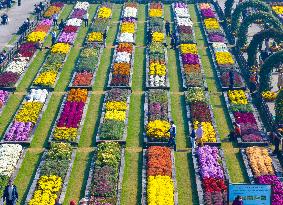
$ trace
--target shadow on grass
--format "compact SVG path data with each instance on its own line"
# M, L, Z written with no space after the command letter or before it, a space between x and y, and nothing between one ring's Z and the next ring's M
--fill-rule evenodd
M241 155L240 150L239 152L235 154L240 166L240 168L243 174L244 179L244 183L248 183L249 181L249 180L246 169L244 163L243 159Z
M99 124L100 126L100 121L102 113L102 111L103 110L99 109L99 114L98 112L97 119L95 124L95 128L92 134L91 133L92 139L92 141L91 146L95 146L96 144L96 136L98 132ZM99 103L99 108L103 108L102 107L104 100L104 95L105 94L101 95Z
M143 154L142 150L140 153L139 151L138 164L138 186L137 195L138 193L137 197L138 195L137 200L137 204L141 205L139 204L141 204L142 192L142 174L143 158L142 156Z
M192 152L190 152L187 154L187 158L189 170L191 185L192 197L193 205L197 205L199 204L198 197L198 193L196 187L197 187L196 182L195 172L193 168L194 168L192 157Z
M112 63L113 59L114 55L113 57L115 49L116 48L112 48L111 51L110 61L110 65L108 67L106 72L106 76L104 85L103 90L107 90L108 83L109 79L109 75L112 70Z
M140 120L140 128L138 136L139 136L139 146L142 146L143 148L143 134L145 130L144 129L144 114L145 116L144 111L145 96L146 95L142 94L141 101L140 109L141 113Z
M80 193L80 199L86 196L85 195L85 194L87 182L88 178L91 165L92 160L94 156L94 152L92 152L88 154L87 165L85 170L84 171L84 176L82 186Z
M183 124L185 136L186 146L189 146L189 143L191 148L191 144L189 138L190 134L190 130L187 122L188 122L189 119L187 119L187 113L186 106L185 97L186 96L182 95L181 94L180 99L182 110L182 118L183 120L181 121L185 122Z
M31 179L28 184L27 189L25 191L20 204L23 205L25 205L25 202L29 191L33 182L33 181L35 178L36 173L42 158L44 152L43 152L39 154L41 155L40 156L37 162L35 167L37 168L35 170L34 168L32 175L30 179Z
M179 59L179 54L178 50L176 50L174 51L175 55L176 59L177 59L176 61L177 69L178 83L179 87L179 91L183 91L183 81L182 74L181 65Z

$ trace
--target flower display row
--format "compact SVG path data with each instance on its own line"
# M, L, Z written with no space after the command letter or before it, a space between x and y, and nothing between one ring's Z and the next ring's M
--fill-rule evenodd
M222 43L226 41L224 32L223 31L220 26L216 13L212 5L208 3L202 3L198 4L199 8L200 16L201 14L203 24L205 29L206 35L208 42L222 42Z
M35 178L36 186L35 188L30 190L30 194L32 194L32 197L27 199L27 204L31 205L44 204L55 204L56 199L60 196L63 186L64 181L69 169L72 160L72 156L73 150L70 144L62 143L52 143L50 149L46 151L42 159L43 162L39 168L39 178Z
M181 2L175 2L177 3L173 3L172 6L174 12L175 18L175 27L177 39L180 44L183 43L191 43L195 42L195 37L193 29L193 24L190 18L190 15L186 4Z
M149 9L148 14L149 12L149 17L162 17L164 16L163 11L164 13L163 8L163 4L158 2L154 3L154 2L150 3L149 4Z
M283 20L283 6L282 2L272 2L270 3L271 5L272 10L276 13L281 20L282 22Z
M104 100L103 113L97 137L97 140L125 140L127 128L126 119L127 121L129 107L130 91L125 89L119 89L115 88L106 92Z
M24 151L22 146L18 144L1 144L0 147L0 161L1 165L0 172L0 182L1 186L0 189L0 193L2 196L6 185L8 185L9 180L15 171L17 167L16 167Z
M137 4L134 2L126 2L125 4L122 13L123 11L122 18L137 18L137 12L138 12L137 8Z
M70 15L70 17L67 21L66 25L64 29L59 35L56 43L51 47L50 52L47 58L41 67L33 82L33 85L38 87L53 88L55 87L58 78L60 74L66 59L71 49L71 46L74 42L77 36L76 34L78 30L81 25L82 20L79 18L70 18L76 9L74 8ZM77 2L75 6L78 5L78 7L84 7L87 9L89 4L85 2Z
M201 190L202 188L204 202L199 202L202 203L212 205L214 204L225 205L227 204L227 185L229 181L225 172L226 172L223 166L225 163L223 158L220 154L220 150L216 147L213 147L206 145L203 147L197 147L195 156L197 159L197 167L198 165L197 175L199 175L201 183Z
M216 126L212 110L210 105L209 104L209 100L204 91L202 88L189 88L185 93L185 98L187 106L187 114L190 121L190 128L196 130L198 129L198 124L201 124L203 132L202 141L204 143L215 143L219 141L218 139L218 135L216 130Z
M272 191L271 200L272 198L272 205L278 205L283 203L283 184L280 180L275 174L275 171L273 166L272 159L270 156L267 148L259 147L249 147L244 150L244 151L247 157L249 166L251 170L256 183L261 184L266 184L271 185Z
M7 129L4 136L4 141L11 142L17 141L22 142L28 142L31 140L30 138L33 130L40 118L40 114L42 113L43 107L46 102L48 95L48 91L44 89L31 89L31 90L26 96L23 102L15 115L15 116L9 127Z
M174 186L174 182L172 176L172 170L173 168L171 151L170 148L157 146L151 146L145 151L146 165L145 164L146 170L146 181L147 179L146 192L147 196L146 198L147 204L162 204L171 205L175 204L174 199L175 198L174 191L175 187Z
M170 127L170 125L169 121L171 117L170 108L170 102L169 95L167 90L155 89L157 90L149 90L146 95L146 102L144 106L146 120L145 121L146 131L146 135L150 142L151 141L166 141L164 142L168 141L169 137L169 133L168 131Z
M46 18L53 18L51 17L55 14L61 13L60 12L64 6L64 3L60 2L54 2L54 4L53 2L49 8L46 8L48 9L44 12L43 16Z
M88 35L87 41L90 43L102 43L106 40L104 38L107 36L103 36L107 33L109 26L110 20L112 16L112 5L113 4L104 2L99 8L97 12L96 16L91 26L90 31Z
M0 115L3 109L6 104L6 103L8 100L9 96L9 92L4 90L0 90Z
M90 191L90 196L93 196L88 204L93 205L101 204L108 205L116 205L119 195L117 195L117 191L119 180L119 174L121 167L120 161L125 157L122 153L123 150L119 144L115 142L104 142L97 145L96 156L94 160L94 166L92 175L88 176L91 178L90 188L89 193Z
M258 124L255 116L254 113L253 105L249 102L247 95L244 90L229 90L227 94L229 102L229 109L232 113L234 118L234 120L240 127L241 133L241 137L244 142L262 142L263 140L263 136L258 126Z
M135 47L132 43L120 43L115 47L115 51L113 59L111 71L109 79L109 86L114 87L131 87L131 78L133 70L134 51Z
M78 88L79 89L71 89L66 96L61 108L56 120L56 124L52 131L52 139L56 141L59 141L75 143L77 142L77 138L79 134L79 129L81 125L84 112L85 112L85 108L87 105L88 92L86 89L82 89Z

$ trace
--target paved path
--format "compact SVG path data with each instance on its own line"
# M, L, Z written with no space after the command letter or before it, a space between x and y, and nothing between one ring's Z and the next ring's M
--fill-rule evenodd
M26 18L30 16L34 9L34 4L38 3L43 0L22 0L21 6L17 6L17 0L15 5L11 8L7 10L7 9L0 10L0 15L1 17L3 13L7 12L7 13L9 17L10 21L8 25L0 25L0 52L6 46L12 37L12 35L16 33L18 29L23 23Z

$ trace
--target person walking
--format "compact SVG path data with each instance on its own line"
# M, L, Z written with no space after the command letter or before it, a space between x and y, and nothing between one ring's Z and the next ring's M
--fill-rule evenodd
M106 46L106 44L107 32L105 28L103 35L103 43L104 49Z
M54 45L55 44L57 35L55 30L54 29L51 33L52 41L52 45Z
M58 26L58 14L54 14L52 17L53 21L53 25L56 26L54 25Z
M196 137L197 142L199 146L203 146L203 142L202 139L203 135L203 131L201 123L199 123L198 126L197 130L195 131Z
M169 37L170 35L170 24L167 20L165 24L166 35Z
M59 30L63 30L65 26L65 23L63 19L61 19L61 20L58 27Z
M242 197L238 195L233 202L232 205L243 205Z
M279 148L281 141L280 137L273 132L271 132L270 135L270 137L273 141L275 148L273 152L272 153L273 155L277 155L279 152Z
M241 128L239 124L235 122L233 123L234 131L233 139L236 139L241 136Z
M232 89L234 88L234 73L232 69L229 71L229 88Z
M86 28L88 26L89 20L89 14L87 11L87 13L83 15L83 20Z
M6 202L6 205L16 205L16 203L18 199L18 194L17 187L14 185L12 180L10 178L9 183L5 188L3 196L3 202L7 201Z
M170 133L170 137L168 142L168 146L170 147L173 146L175 152L176 150L176 144L175 140L176 134L176 124L175 126L174 121L170 121L171 126L169 130L168 129L167 134L168 132Z
M175 47L175 39L172 33L171 38L170 46L171 44L171 49L174 49Z
M194 128L191 133L191 138L192 148L194 149L196 145L196 144L195 140L196 136Z
M283 69L281 69L277 72L279 72L278 76L278 80L277 85L279 91L282 87L283 85Z

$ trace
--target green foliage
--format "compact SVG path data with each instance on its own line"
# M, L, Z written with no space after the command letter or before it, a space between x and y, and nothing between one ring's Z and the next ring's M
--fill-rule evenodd
M166 90L150 90L149 93L149 102L152 103L159 103L163 104L164 103L168 103L168 99L167 92Z
M265 3L261 1L257 0L249 0L242 3L238 4L234 11L232 15L231 22L231 28L232 32L237 32L237 31L239 28L240 22L239 22L243 11L244 11L248 8L257 9L257 11L268 12L266 13L270 12L270 13L272 12L270 6L269 6Z
M122 139L125 127L125 125L123 121L109 120L105 120L107 121L104 121L101 127L100 135L100 139L107 140L120 140Z
M95 164L98 166L109 166L115 168L113 169L117 169L119 165L121 157L121 148L119 144L115 142L104 142L106 143L101 143L97 145L97 155Z
M236 112L253 112L252 108L250 104L245 105L243 104L235 104L231 103L231 107L230 108L233 113Z
M277 123L282 124L283 122L283 92L281 89L276 99L275 104L275 108L276 118L275 118Z
M248 65L251 66L255 65L256 63L256 56L258 49L259 45L261 45L265 39L269 39L271 38L275 40L276 41L283 41L283 32L271 28L271 29L264 30L254 35L247 49L248 59Z
M257 12L259 13L254 13L246 17L242 23L239 28L237 45L240 49L243 45L245 45L247 41L247 37L248 29L251 24L256 22L256 21L260 20L264 22L265 26L269 26L279 30L282 31L282 25L278 18L277 18L273 15L269 13L263 12Z
M9 177L5 175L0 175L0 196L3 196L3 193L5 189L5 187L8 183L9 179Z

